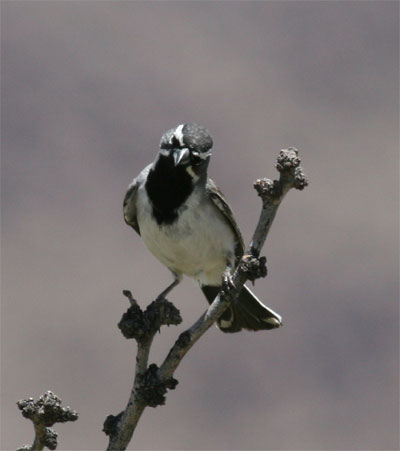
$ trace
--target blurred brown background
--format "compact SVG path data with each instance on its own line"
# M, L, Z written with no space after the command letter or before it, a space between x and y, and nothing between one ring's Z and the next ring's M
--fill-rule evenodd
M257 220L260 204L251 184L257 177L275 177L274 160L280 148L298 146L311 186L303 192L291 192L281 207L265 248L270 276L258 282L254 291L284 317L284 328L274 332L225 335L213 327L185 359L178 372L179 387L168 395L167 406L146 410L130 449L201 450L275 449L280 450L398 450L398 38L398 2L17 2L1 2L2 50L2 356L1 364L2 450L11 450L32 440L32 425L21 417L14 402L52 390L81 414L78 422L55 427L60 435L60 450L104 450L107 440L101 429L106 415L123 410L130 390L136 345L123 339L116 325L129 304L120 292L129 288L144 306L172 280L167 270L151 256L138 236L123 223L121 203L130 180L155 157L162 132L185 121L198 122L211 130L215 144L210 173L228 197L247 242ZM193 281L187 280L168 297L182 310L184 325L165 330L156 339L151 360L159 363L179 333L202 313L207 304Z

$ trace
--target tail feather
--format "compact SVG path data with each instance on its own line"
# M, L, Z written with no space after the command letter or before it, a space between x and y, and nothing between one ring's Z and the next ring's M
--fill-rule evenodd
M259 300L251 291L247 286L244 286L237 299L222 315L217 322L220 329L224 332L237 332L243 329L256 331L274 329L282 325L282 320L281 316L263 304ZM212 286L202 286L201 288L209 303L213 301L222 287Z

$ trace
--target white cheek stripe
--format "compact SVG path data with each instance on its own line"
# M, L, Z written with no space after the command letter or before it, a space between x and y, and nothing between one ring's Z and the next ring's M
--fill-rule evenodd
M186 167L186 169L187 172L192 178L195 183L199 180L200 177L194 172L192 167L190 166Z
M161 149L160 148L159 153L164 156L169 156L170 151L166 149Z
M201 152L196 153L196 157L197 156L202 159L205 159L211 156L212 154L212 149L211 149L206 152L203 152L199 153Z

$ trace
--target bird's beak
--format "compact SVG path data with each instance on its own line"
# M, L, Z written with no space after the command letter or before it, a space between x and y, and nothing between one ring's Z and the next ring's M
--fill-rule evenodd
M180 149L176 149L173 154L173 157L175 166L177 166L181 163L184 163L189 160L190 156L190 152L188 148L184 148Z

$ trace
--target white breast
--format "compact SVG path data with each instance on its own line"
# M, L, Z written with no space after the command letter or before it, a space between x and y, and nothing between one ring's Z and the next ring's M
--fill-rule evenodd
M181 211L178 219L171 225L159 226L152 216L151 209L144 186L141 186L138 191L137 200L137 216L142 238L147 246L154 256L172 271L195 278L202 284L219 285L221 281L221 276L228 263L233 264L234 258L235 238L230 226L223 220L222 215L211 203L201 202L200 192L194 193L189 197L186 208Z

